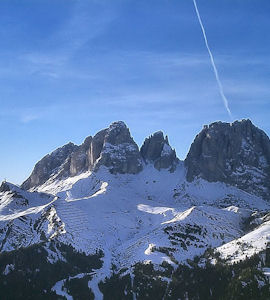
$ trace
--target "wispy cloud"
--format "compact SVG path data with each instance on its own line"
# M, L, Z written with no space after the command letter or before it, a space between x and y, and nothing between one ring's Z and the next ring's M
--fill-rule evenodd
M34 121L47 120L51 117L52 117L56 114L63 109L63 106L58 105L54 105L40 106L36 105L38 106L28 107L20 107L9 109L8 108L0 110L0 117L3 118L8 118L14 122L18 122L26 124L30 123Z
M70 16L63 18L62 25L43 39L41 48L33 47L26 51L18 53L12 55L6 54L0 50L0 56L7 56L7 60L1 60L0 65L0 75L7 76L35 75L38 74L50 78L77 77L81 79L90 75L84 73L76 67L76 60L74 64L74 56L87 44L104 32L117 15L117 10L110 8L104 3L100 2L76 1L74 5Z
M29 123L33 121L37 120L41 117L37 114L23 114L25 115L21 115L21 122L24 123Z

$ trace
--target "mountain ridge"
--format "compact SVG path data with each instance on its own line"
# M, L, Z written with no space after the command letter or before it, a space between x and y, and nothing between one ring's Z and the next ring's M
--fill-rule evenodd
M51 176L59 172L58 176L74 176L84 171L98 169L100 165L104 165L110 168L112 173L132 173L136 174L142 170L142 163L147 161L150 158L150 162L153 158L157 169L165 168L169 168L173 169L178 160L174 151L168 143L168 137L164 138L162 132L155 133L145 140L140 150L130 134L129 130L123 121L118 121L112 123L108 128L100 130L94 137L88 136L82 144L78 146L71 142L46 155L36 164L32 173L20 186L25 189L29 189L39 185ZM50 158L54 159L55 151L59 151L64 159L60 159L56 167L53 163L53 168L48 170L47 165L50 165ZM149 150L162 147L154 157L149 156ZM118 167L112 164L116 164L116 159L118 159ZM164 145L169 146L163 150ZM44 174L39 170L44 169ZM127 158L124 163L123 158ZM72 151L66 151L67 148ZM155 137L159 137L157 141Z
M148 136L140 148L134 141L127 126L122 122L115 122L92 137L88 136L80 146L70 143L57 149L40 160L29 177L20 187L4 181L0 187L0 257L12 257L0 265L0 286L2 282L14 276L26 281L31 277L36 278L37 270L53 270L59 263L66 268L39 291L51 299L61 296L68 298L73 292L65 287L71 282L84 282L86 290L96 299L106 299L104 285L114 289L130 274L121 296L110 297L107 299L143 299L141 287L135 292L136 281L145 281L151 268L152 279L157 278L158 286L153 283L145 288L147 294L166 286L173 291L174 287L170 285L173 274L177 277L178 271L188 266L198 275L207 270L207 266L227 266L242 260L253 262L253 256L258 255L260 263L254 266L253 280L264 287L268 279L262 274L258 277L257 271L264 272L268 250L270 202L264 180L257 180L257 172L268 178L268 138L248 120L231 123L213 123L205 127L195 138L185 162L178 159L166 136L160 131ZM42 254L30 271L22 272L22 267L29 271L28 253ZM27 265L17 267L16 257L25 253ZM240 166L245 168L250 177L231 173ZM81 267L81 258L95 264L97 269ZM237 155L233 168L227 168L232 155ZM208 299L212 299L211 292L214 287L210 286ZM152 299L168 299L155 295ZM139 280L138 274L147 276ZM229 147L223 146L230 140ZM263 155L266 161L259 159Z
M260 129L253 125L249 118L231 123L214 122L209 125L204 125L202 130L195 138L184 161L187 172L187 180L190 182L199 177L211 182L222 182L237 186L245 191L250 192L269 200L270 194L270 141L267 135ZM168 137L163 135L162 131L156 132L145 139L140 149L131 136L129 130L123 121L112 122L109 127L98 132L94 137L88 136L80 146L69 143L42 158L35 166L33 171L29 178L22 183L21 187L27 190L38 186L51 176L56 179L80 174L85 171L97 171L101 165L108 167L112 173L129 174L136 174L142 171L143 167L150 163L158 170L163 169L169 169L172 173L180 161L177 157L175 151L169 144ZM58 151L61 155L55 163L55 156ZM257 185L253 179L256 178Z

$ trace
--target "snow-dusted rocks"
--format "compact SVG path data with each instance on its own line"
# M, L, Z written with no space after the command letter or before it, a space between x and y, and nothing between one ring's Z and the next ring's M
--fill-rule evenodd
M136 174L142 170L142 162L137 144L133 140L127 127L124 122L119 121L111 124L109 128L100 131L92 138L90 135L84 142L75 152L71 154L71 159L65 163L69 164L70 176L75 176L87 170L96 171L102 166L107 167L111 173L130 174Z
M129 130L123 121L113 122L108 128L99 131L96 135L87 137L83 143L79 146L70 143L62 147L47 155L38 162L29 178L21 185L24 190L34 189L43 184L48 180L53 181L75 176L87 171L97 172L101 166L105 166L112 174L137 174L142 171L145 164L153 164L157 170L166 169L170 171L174 171L179 161L175 152L168 143L168 138L163 136L163 132L158 132L146 139L140 151L138 146L131 136Z
M178 162L176 155L175 150L173 150L169 144L167 135L164 139L163 133L160 130L152 135L148 138L146 138L140 150L141 155L146 163L153 163L155 168L159 170L162 169L169 169L170 171L174 171L176 166Z
M70 160L70 155L79 147L71 143L69 143L59 148L44 157L36 164L32 173L28 179L22 184L22 188L27 190L31 188L42 184L46 181L52 176L60 172L65 174L65 171L69 173L69 168L61 168L61 166L65 165L66 160Z
M143 167L143 161L137 145L132 138L128 129L124 122L119 121L111 124L109 128L104 129L100 131L93 137L90 136L86 138L84 142L79 146L70 143L62 147L47 155L36 164L32 173L28 179L22 184L22 188L26 190L37 187L43 184L49 179L58 180L72 176L75 176L86 171L96 171L102 166L107 167L111 173L122 173L135 174L141 171Z
M0 193L7 192L11 190L9 183L8 183L4 181L4 183L3 181L0 187Z
M252 194L262 196L266 199L270 200L270 140L264 132L253 125L250 120L237 121L231 124L229 123L216 122L204 127L202 131L197 135L192 145L185 161L187 169L187 177L188 181L193 181L197 176L211 182L224 182L228 184L236 186Z
M129 173L136 174L142 170L142 162L138 147L132 138L128 129L124 122L119 121L111 124L109 128L100 131L92 138L90 135L77 150L71 154L71 160L66 162L69 164L70 176L74 176L88 170L97 171L102 166L107 167L111 173L122 173L120 174Z
M24 191L19 187L7 182L6 182L1 185L0 194L0 252L4 251L8 251L35 244L40 242L42 238L42 234L45 238L49 221L43 214L49 209L56 199L54 196L42 193Z
M100 157L98 160L96 167L97 168L103 165L109 168L110 172L114 174L118 173L123 174L136 174L140 172L143 168L142 161L138 147L131 136L128 128L122 121L112 123L108 130L106 132L104 139L103 147L101 151Z

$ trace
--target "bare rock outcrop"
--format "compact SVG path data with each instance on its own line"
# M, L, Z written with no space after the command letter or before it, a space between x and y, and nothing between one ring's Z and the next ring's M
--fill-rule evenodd
M97 163L95 167L96 169L103 165L109 168L110 172L114 174L118 173L123 174L127 173L130 174L135 174L139 173L143 169L143 165L138 146L134 141L130 134L129 130L124 122L119 121L112 123L106 132L104 137L104 141L100 156Z
M178 162L176 155L175 150L173 150L169 144L167 135L164 139L163 132L159 131L152 135L148 138L146 138L140 150L141 155L145 162L146 163L153 163L155 168L159 170L162 169L169 169L170 171L174 171L176 166Z
M216 122L204 127L202 131L197 135L192 145L185 161L187 169L187 180L191 181L199 177L211 182L216 182L218 181L233 185L250 193L256 194L268 199L270 194L270 141L267 135L261 130L252 124L251 120L244 120L231 123Z
M90 136L85 139L85 141L78 148L77 150L72 153L71 154L70 160L67 161L69 171L69 175L72 176L76 175L82 172L87 170L89 167L89 162L88 151L92 142L92 137Z
M132 138L128 129L124 122L119 121L111 124L109 128L104 129L100 131L93 137L90 136L86 138L84 142L79 146L70 143L62 147L47 155L36 164L32 173L28 179L22 184L22 188L26 190L39 186L46 182L49 178L60 179L71 176L75 176L81 173L89 170L96 171L102 166L107 167L112 174L121 173L136 174L142 170L143 166L143 162L137 145Z
M77 150L78 146L77 146L72 143L69 143L57 149L50 154L48 154L39 161L35 166L30 176L27 180L23 182L22 187L23 189L27 190L33 187L40 185L44 183L52 176L58 173L63 165L64 165L68 159L69 161L71 153Z

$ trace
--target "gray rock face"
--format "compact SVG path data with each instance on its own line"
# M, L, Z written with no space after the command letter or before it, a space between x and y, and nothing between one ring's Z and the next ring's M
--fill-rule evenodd
M141 171L143 167L142 159L138 147L130 135L129 129L127 127L123 122L115 122L108 128L100 131L93 137L90 136L86 138L82 145L76 147L74 144L70 143L62 147L47 155L38 162L29 178L22 184L22 188L27 190L45 183L49 178L60 179L70 176L74 176L88 170L96 171L102 166L106 166L112 174L121 173L126 173L135 174Z
M35 166L33 171L28 179L22 184L22 188L27 190L33 187L40 185L44 183L53 175L58 173L62 166L66 161L66 160L70 159L70 154L75 151L79 147L71 143L69 143L57 149L50 154L47 155L38 162Z
M170 171L174 171L176 166L178 162L176 155L175 150L173 150L169 144L167 136L164 138L163 134L160 130L152 135L148 138L146 138L140 150L141 155L146 163L153 163L155 168L159 170L162 169L170 169Z
M100 156L103 147L105 135L108 129L104 129L96 134L93 138L90 136L86 138L82 145L79 146L75 152L71 153L70 158L66 160L65 164L63 167L63 172L60 172L57 177L61 177L65 174L67 176L74 176L88 170L92 170L95 166L96 163Z
M185 161L187 169L187 180L192 182L197 176L212 182L221 181L238 187L250 193L256 194L268 199L270 195L270 140L264 132L253 125L250 120L237 121L231 124L229 123L216 122L208 126L204 126L203 130L197 135L192 145Z
M91 142L90 146L87 152L89 165L89 168L93 168L96 162L100 156L104 144L105 136L108 131L108 129L104 129L104 130L99 131L93 138Z
M122 122L114 122L105 133L103 146L101 151L100 156L94 169L97 169L103 165L109 168L110 172L114 174L119 173L123 174L126 173L131 174L135 174L139 173L143 169L143 165L139 150L137 145L134 141L130 134L129 130L126 125Z
M83 144L79 146L78 150L71 154L71 160L66 162L70 164L70 176L76 175L84 171L91 170L97 171L102 166L108 167L111 173L128 173L135 174L142 170L142 163L139 152L138 147L130 135L129 130L123 122L115 122L108 128L100 131L93 137L88 137Z
M198 177L213 182L219 181L235 186L246 191L263 197L270 200L270 140L264 132L256 127L248 120L234 122L233 124L217 122L205 127L196 137L185 160L187 171L187 180L191 181ZM39 161L28 179L22 184L22 188L27 189L41 185L49 179L54 180L77 175L88 170L97 171L103 166L107 167L112 174L137 174L142 170L144 164L153 164L157 170L166 169L173 171L179 161L174 150L169 145L168 138L163 136L163 132L157 132L145 140L140 150L132 138L126 125L122 122L115 122L108 128L100 131L94 137L88 136L80 147L70 143L56 150ZM1 188L5 190L5 185Z
M88 137L82 145L73 153L71 155L70 161L65 162L69 164L70 176L76 175L84 171L91 170L98 170L103 165L109 168L111 173L130 173L135 174L142 170L142 164L139 152L138 147L132 138L131 138L129 130L123 122L115 122L108 128L100 131L93 137Z
M78 148L75 152L71 153L71 156L67 163L68 163L67 169L69 169L69 174L70 176L74 176L81 172L85 171L87 170L89 166L89 162L88 151L90 147L92 141L92 137L90 136L85 139L85 140L82 145L78 147Z
M10 187L8 183L4 181L3 183L2 181L0 188L0 192L6 192L11 190Z

